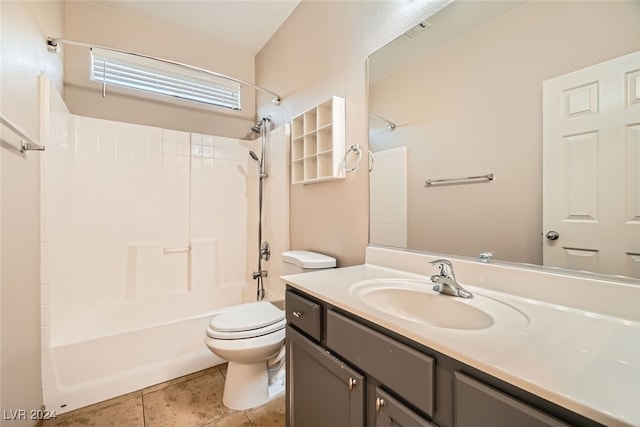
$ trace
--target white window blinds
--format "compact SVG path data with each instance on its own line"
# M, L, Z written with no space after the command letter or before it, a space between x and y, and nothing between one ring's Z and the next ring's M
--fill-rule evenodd
M240 93L241 84L226 79L186 69L180 66L133 55L105 50L92 47L91 60L91 80L106 84L114 85L208 104L236 110L241 110Z

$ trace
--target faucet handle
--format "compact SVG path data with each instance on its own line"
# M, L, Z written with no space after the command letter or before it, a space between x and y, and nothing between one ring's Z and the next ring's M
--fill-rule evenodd
M432 262L431 260L430 265L437 265L440 271L439 275L445 277L450 277L454 279L455 281L455 276L453 270L453 266L451 262L449 260L445 259L438 259L433 261Z
M481 263L482 262L488 263L492 261L494 256L494 252L492 251L484 251L486 252L482 252L478 255L478 259Z

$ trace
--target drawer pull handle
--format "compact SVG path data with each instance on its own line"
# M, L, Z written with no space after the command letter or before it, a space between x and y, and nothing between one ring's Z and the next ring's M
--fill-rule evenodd
M348 380L348 387L349 391L352 391L357 385L357 380L353 378L350 377Z
M375 406L376 412L380 412L384 406L385 404L385 400L379 397L375 399L377 400L376 401Z
M296 311L292 312L292 315L297 318L301 318L303 314L303 313L299 311Z

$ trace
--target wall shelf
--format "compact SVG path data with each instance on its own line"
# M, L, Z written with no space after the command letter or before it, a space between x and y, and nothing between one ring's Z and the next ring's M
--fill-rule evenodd
M332 98L292 119L291 162L291 176L292 184L309 184L344 178L345 174L344 169L341 164L345 149L345 99L334 95Z

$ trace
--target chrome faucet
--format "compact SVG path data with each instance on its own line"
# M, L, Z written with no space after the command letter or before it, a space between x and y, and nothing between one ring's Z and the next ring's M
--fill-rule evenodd
M456 280L452 264L449 260L443 259L440 259L430 262L430 265L437 265L439 269L439 274L430 276L430 280L434 283L433 290L440 293L453 296L465 298L472 298L473 295L462 287Z

